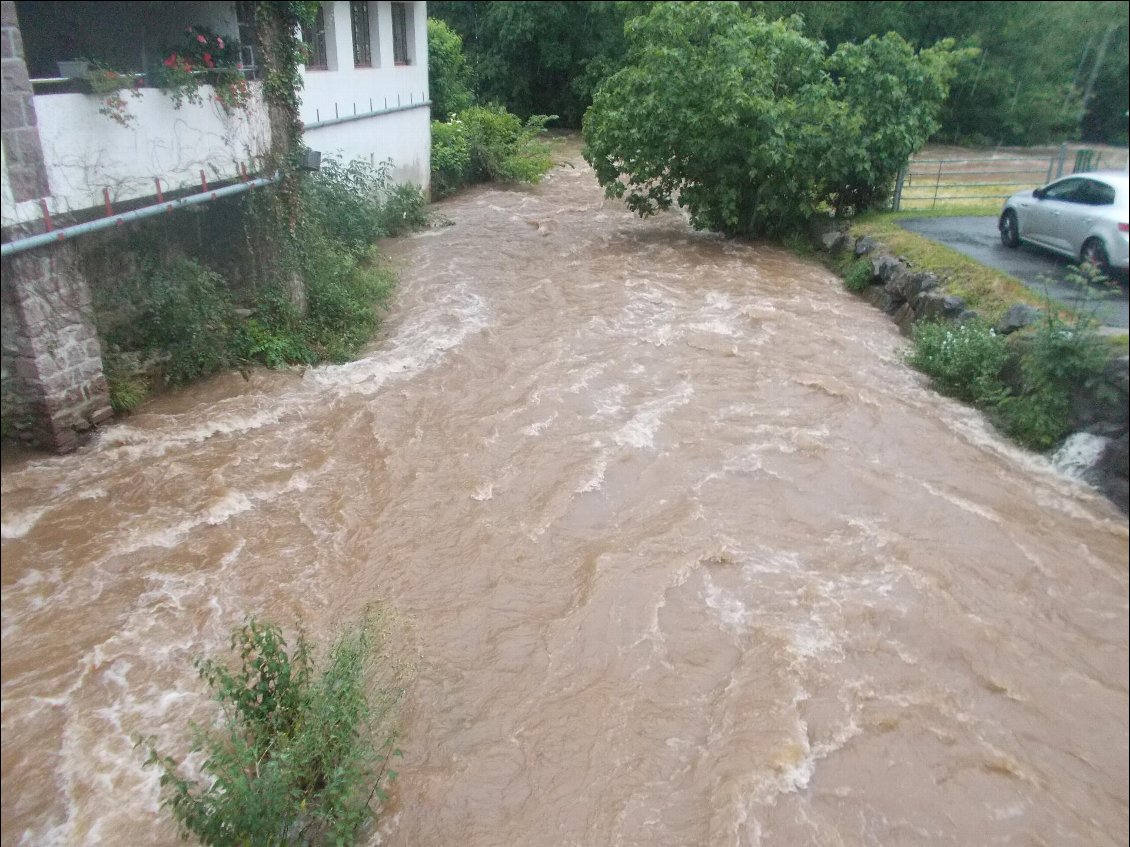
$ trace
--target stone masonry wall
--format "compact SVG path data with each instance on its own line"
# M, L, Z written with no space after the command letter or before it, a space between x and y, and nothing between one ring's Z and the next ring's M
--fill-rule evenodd
M0 4L0 111L2 115L2 137L10 185L16 202L31 200L47 196L49 192L48 182L37 124L32 88L24 59L23 45L14 0L3 0Z
M3 260L2 279L4 376L8 377L4 400L15 408L4 410L14 434L21 439L62 453L76 448L84 432L112 417L106 381L102 370L101 349L93 321L90 292L71 245L60 244L19 253Z
M90 291L71 244L59 243L33 249L4 258L0 286L0 395L5 434L63 453L76 447L82 434L112 416L107 385L102 368L101 349L93 319ZM48 196L50 191L37 124L32 88L28 76L15 4L12 0L0 1L0 88L4 158L13 198L17 203ZM32 234L38 226L4 230L5 242Z

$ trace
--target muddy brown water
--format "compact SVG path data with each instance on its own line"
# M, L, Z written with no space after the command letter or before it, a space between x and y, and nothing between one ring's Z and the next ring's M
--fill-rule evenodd
M902 361L905 343L884 316L847 294L825 270L769 246L741 244L690 231L677 213L642 222L601 196L590 170L578 159L533 189L476 189L440 206L453 223L388 245L404 281L383 334L359 362L305 372L226 376L152 403L73 456L10 461L3 470L3 844L179 844L132 739L150 733L175 749L188 717L208 710L191 658L223 650L229 631L249 613L303 625L324 639L380 598L404 618L401 639L418 667L405 710L402 775L373 845L1110 845L1127 843L1127 522L1104 500L1000 439L977 414L936 395Z

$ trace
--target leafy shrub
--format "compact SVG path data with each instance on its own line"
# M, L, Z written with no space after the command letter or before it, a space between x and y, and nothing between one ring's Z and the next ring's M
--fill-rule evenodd
M625 25L629 46L625 66L600 84L584 120L585 155L609 198L624 198L628 207L644 217L677 203L690 210L693 225L732 234L781 236L802 229L818 207L826 204L840 211L881 197L889 175L930 137L952 73L953 56L947 43L916 54L894 33L859 47L846 46L829 58L823 43L803 36L798 20L768 22L733 3L660 3Z
M393 284L391 273L375 264L375 256L361 262L338 249L329 238L309 237L302 248L302 268L306 286L307 312L302 326L305 338L318 360L344 361L354 356L372 336L381 321L375 309L387 299Z
M430 94L432 102L432 114L444 119L471 106L473 102L471 79L471 70L463 51L463 41L460 35L445 22L428 17L428 65Z
M871 283L873 272L871 263L866 258L861 258L852 263L844 277L844 284L850 291L859 292L866 290Z
M930 376L935 386L942 392L959 399L978 404L992 404L1002 396L1005 389L1001 374L1009 355L1004 338L982 323L972 321L958 325L928 322L917 325L914 335L915 346L909 357L910 364Z
M234 668L213 659L198 661L197 668L222 707L223 725L211 729L192 725L192 753L204 753L202 781L185 775L174 758L159 754L151 740L145 743L148 753L147 764L159 769L164 806L170 809L184 837L194 836L207 845L346 845L354 842L363 824L377 815L372 800L385 801L387 786L397 775L387 764L399 754L390 725L402 693L397 675L383 681L376 678L384 633L380 617L372 613L334 644L320 674L315 672L310 646L300 633L291 652L278 626L252 620L232 634L231 649L239 658Z
M554 165L548 144L541 140L546 124L556 116L534 115L525 122L498 106L483 107L475 106L460 113L447 124L433 123L432 173L433 189L439 194L449 193L460 185L494 181L503 183L536 182Z
M386 191L381 204L378 219L378 228L382 236L395 236L425 228L429 222L429 216L427 210L427 200L423 192L418 186L410 184L396 184Z
M505 182L537 182L553 165L548 146L538 138L544 133L546 124L557 116L534 115L524 122L500 106L478 106L464 111L458 118L465 123L470 145L470 157L469 176L472 182L488 181Z
M106 291L95 311L103 316L102 335L111 348L139 353L147 357L159 356L165 359L164 372L166 380L173 384L183 384L230 366L235 360L234 352L238 347L238 323L225 279L196 262L181 257L163 261L149 261L142 264L139 271L121 280L117 287Z
M1070 401L1068 395L1045 389L1039 389L1034 392L1003 397L990 415L1000 428L1019 443L1031 449L1039 451L1049 450L1070 430Z
M354 160L344 164L332 157L326 157L323 161L320 169L304 177L302 184L304 219L302 223L304 231L321 231L329 234L353 255L362 255L380 235L380 214L381 196L388 186L388 165L384 162L380 168L376 168L361 160Z
M446 196L468 182L471 156L470 151L470 143L465 124L457 119L449 123L433 121L431 127L431 186L433 194L438 197Z

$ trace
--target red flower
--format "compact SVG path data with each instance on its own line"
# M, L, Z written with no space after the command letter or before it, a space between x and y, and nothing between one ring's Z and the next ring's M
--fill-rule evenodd
M172 68L176 66L178 58L175 53L165 59L163 63L165 67Z
M213 59L210 53L204 53L202 58L205 65L209 68L213 68L215 67Z
M207 39L202 35L197 35L196 39L199 43L203 44L207 44Z
M186 61L184 64L184 70L187 72L191 72L193 69L193 65L189 62Z
M222 38L221 37L217 37L216 41L219 49L224 49L224 42Z

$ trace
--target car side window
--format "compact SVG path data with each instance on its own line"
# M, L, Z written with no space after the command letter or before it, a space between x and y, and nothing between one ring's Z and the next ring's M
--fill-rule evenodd
M1045 189L1044 195L1045 199L1056 200L1063 202L1080 202L1078 194L1086 181L1078 178L1064 180L1056 183Z
M1094 180L1084 180L1080 193L1080 201L1088 205L1099 206L1112 205L1115 200L1115 188Z

